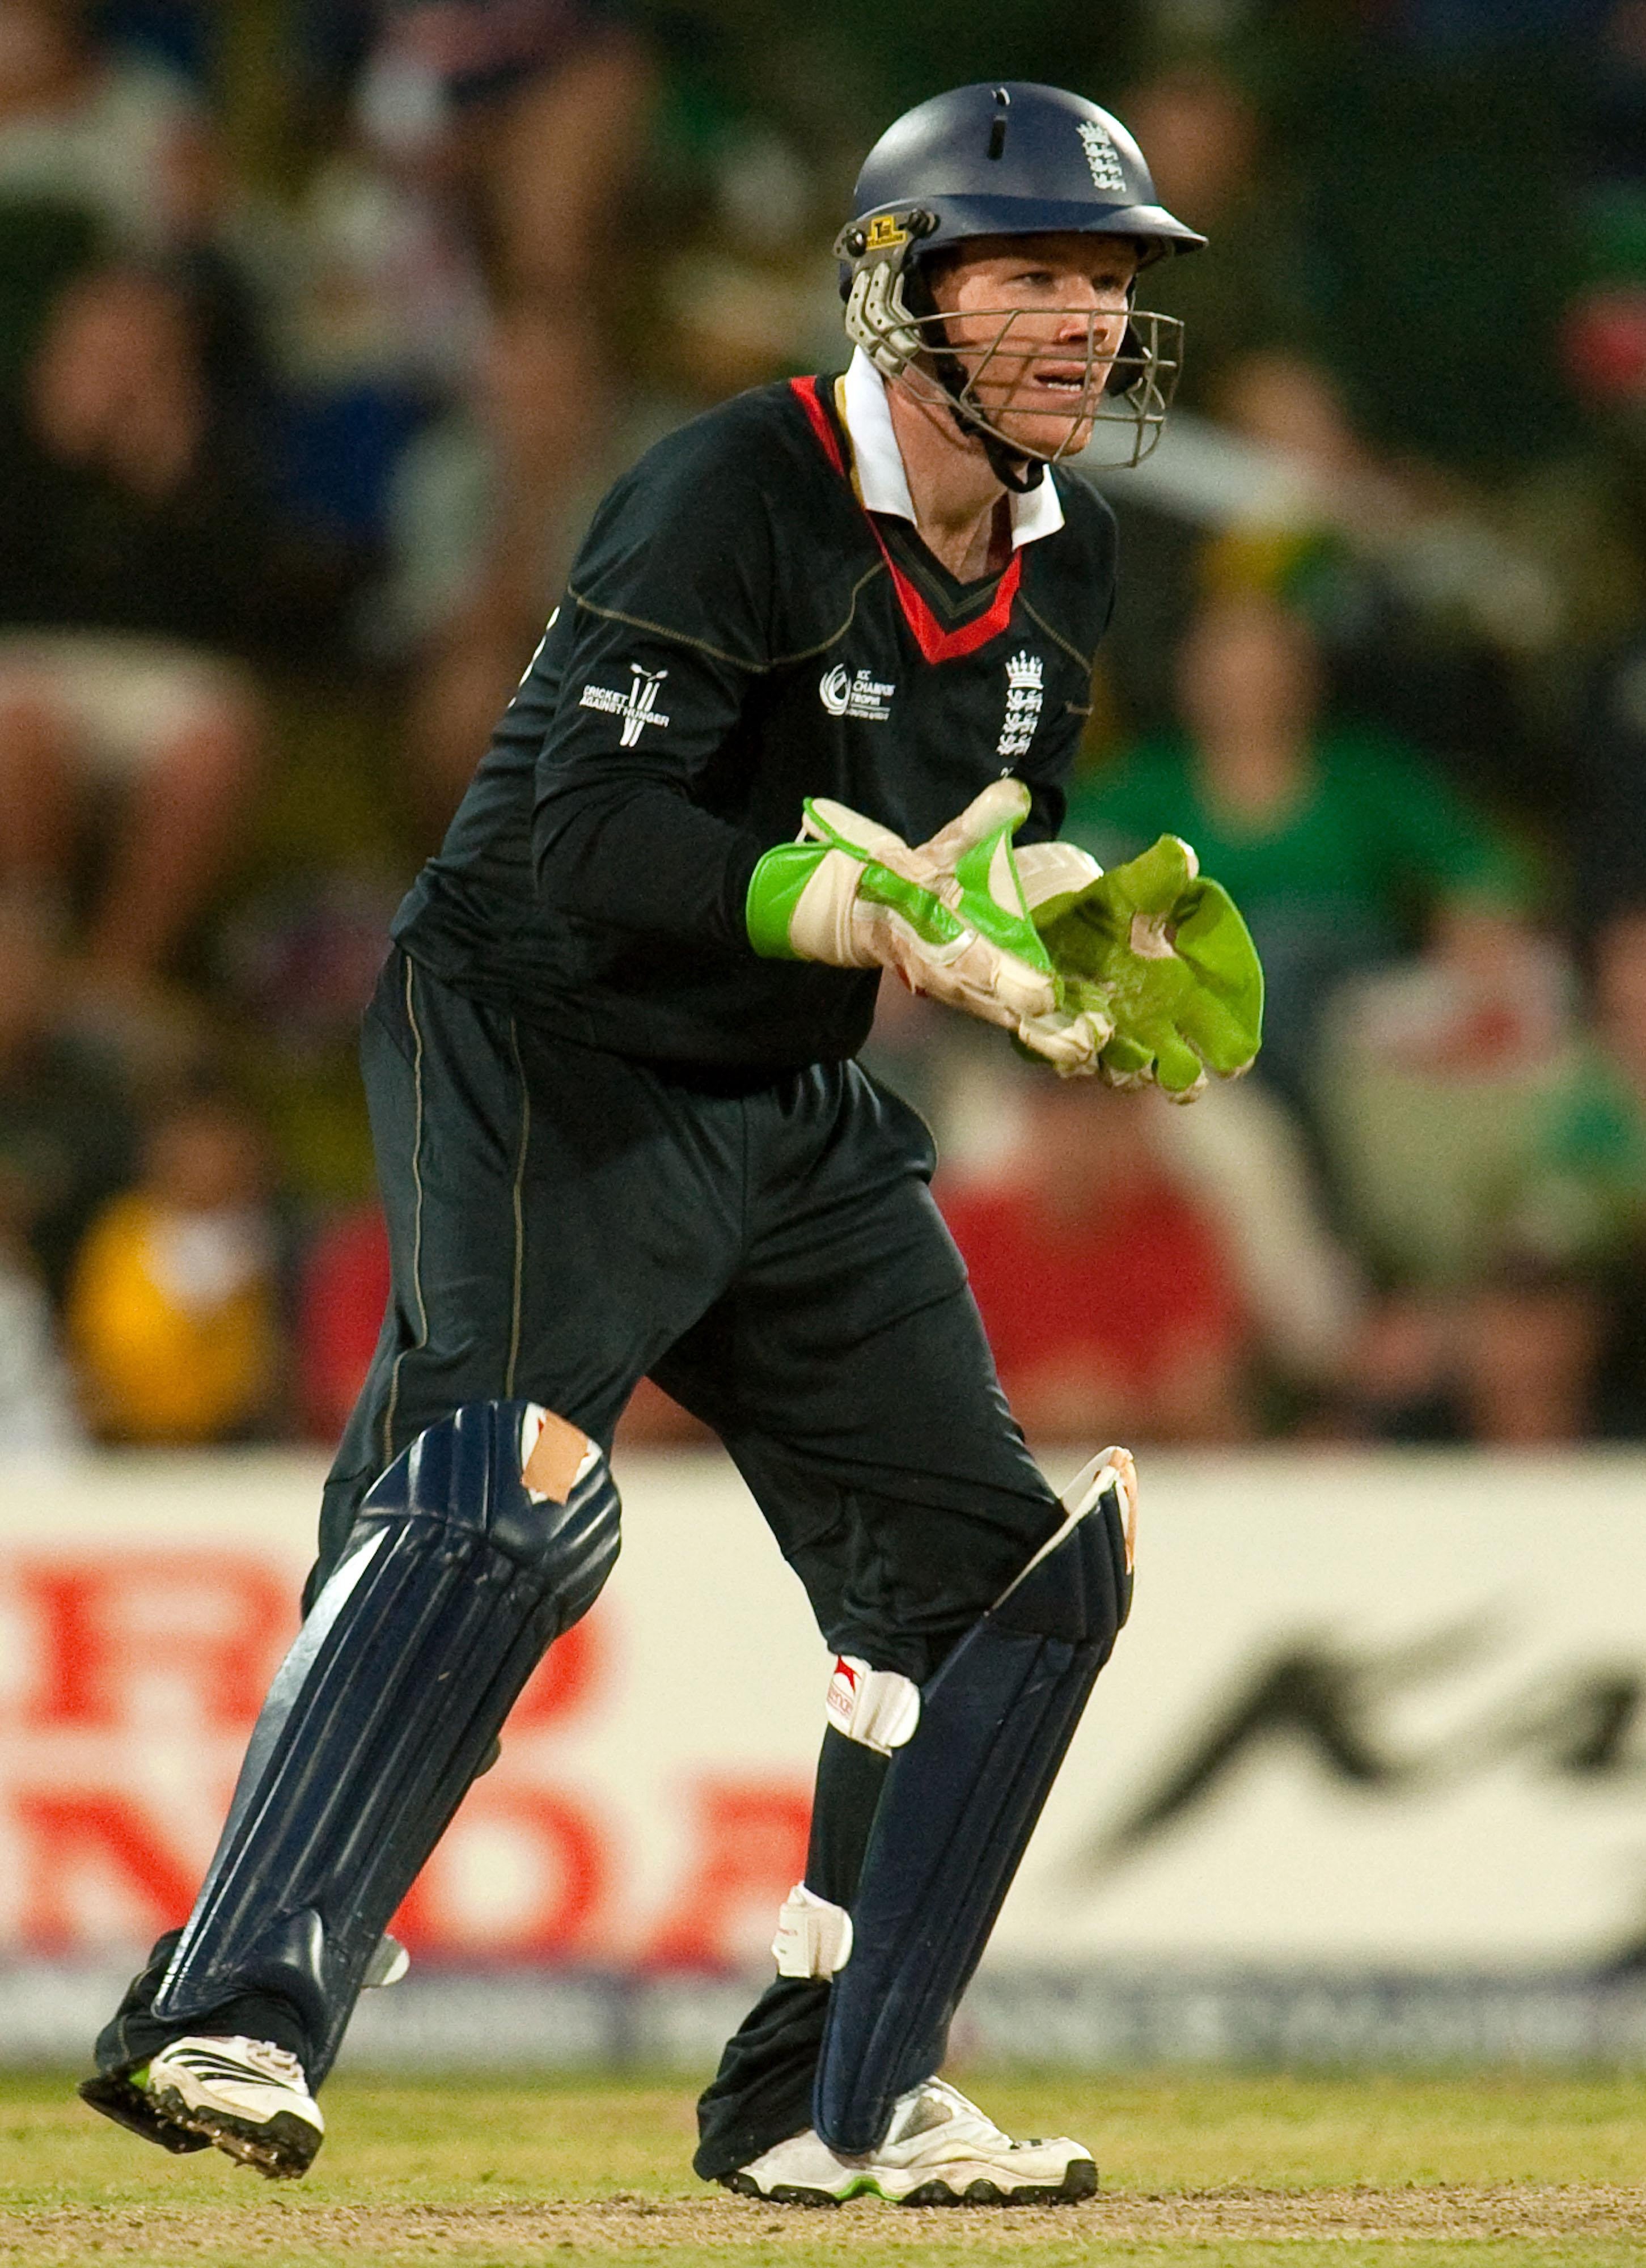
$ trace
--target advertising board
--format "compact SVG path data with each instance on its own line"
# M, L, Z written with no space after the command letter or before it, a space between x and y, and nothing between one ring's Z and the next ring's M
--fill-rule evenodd
M974 1996L989 2036L1029 2048L1058 2030L1159 2047L1161 2029L1250 2045L1229 1995L1285 2035L1275 1993L1314 1993L1323 2038L1346 2023L1421 2029L1473 1977L1460 2039L1489 1999L1577 2053L1633 1995L1596 2014L1595 1980L1646 1966L1646 1465L1627 1454L1554 1459L1388 1455L1147 1457L1136 1609L1068 1759ZM423 1999L459 1970L521 1977L556 1997L564 2048L610 2049L614 2025L713 2029L762 1962L780 1898L800 1872L828 1660L798 1589L728 1464L711 1452L626 1461L624 1552L605 1597L539 1670L506 1731L501 1764L477 1784L399 1918ZM214 1842L252 1718L294 1625L321 1469L304 1454L105 1459L14 1474L0 1507L0 2051L37 2051L86 1978L104 1992L158 1928L181 1919ZM415 2021L411 1985L369 2002L357 2032Z

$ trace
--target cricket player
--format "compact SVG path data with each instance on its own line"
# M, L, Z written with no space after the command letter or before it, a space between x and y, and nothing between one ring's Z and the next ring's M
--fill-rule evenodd
M902 117L870 154L840 243L850 367L742 394L659 444L610 492L448 836L401 907L362 1049L394 1270L378 1354L328 1482L307 1617L257 1725L219 1848L187 1928L163 1940L99 2042L89 2102L173 2151L215 2146L275 2176L305 2171L324 2132L316 2099L360 1990L394 1964L385 1926L479 1771L542 1650L592 1604L617 1553L618 1502L605 1457L626 1398L648 1373L719 1433L834 1649L806 1872L778 1917L775 1978L730 2043L700 2106L699 2175L761 2199L817 2204L868 2191L906 2204L1075 2200L1096 2189L1092 2156L1075 2140L1013 2141L939 2076L948 2028L1130 1598L1134 1475L1125 1451L1103 1452L1059 1498L1009 1415L959 1260L928 1194L934 1150L922 1121L857 1066L882 971L1006 1033L1055 1071L1192 1093L1256 1052L1261 981L1238 915L1173 837L1112 875L1055 837L1113 585L1112 516L1062 461L1105 431L1134 459L1154 436L1170 389L1168 327L1135 306L1139 270L1201 240L1158 204L1141 153L1117 120L1072 93L1018 83L960 88Z

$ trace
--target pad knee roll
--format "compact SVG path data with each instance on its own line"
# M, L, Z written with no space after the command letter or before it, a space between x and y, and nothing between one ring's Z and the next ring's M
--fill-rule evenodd
M426 1431L368 1491L341 1559L280 1669L254 1734L217 1853L152 2007L163 2020L195 2018L248 1988L279 1992L298 2009L311 2036L310 2083L327 2070L384 1928L446 1825L544 1649L591 1606L618 1554L620 1504L601 1453L577 1432L531 1403L470 1404Z
M1100 1669L1129 1615L1133 1592L1137 1490L1135 1460L1126 1449L1111 1447L1083 1468L1062 1495L1062 1521L984 1618L999 1628L1055 1639L1085 1652L1096 1650ZM1066 1549L1079 1535L1080 1549Z

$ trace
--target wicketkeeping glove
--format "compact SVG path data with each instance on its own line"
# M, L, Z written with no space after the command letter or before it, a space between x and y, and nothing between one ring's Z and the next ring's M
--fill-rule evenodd
M1015 866L1010 837L1030 808L1030 792L1020 780L996 780L929 842L912 847L891 829L835 802L809 799L801 839L767 851L757 864L745 904L747 931L755 952L764 957L812 961L842 968L893 969L914 990L1014 1032L1024 1045L1069 1071L1092 1071L1107 1025L1098 1035L1084 1017L1064 1011L1051 960L1031 917Z
M1200 876L1196 853L1177 836L1162 836L1149 851L1106 873L1076 846L1056 843L1032 847L1018 856L1021 885L1059 979L1065 1009L1111 1025L1099 1060L1099 1074L1117 1087L1154 1081L1174 1101L1191 1101L1205 1086L1207 1071L1229 1079L1248 1069L1260 1045L1263 993L1262 968L1246 924L1224 888Z

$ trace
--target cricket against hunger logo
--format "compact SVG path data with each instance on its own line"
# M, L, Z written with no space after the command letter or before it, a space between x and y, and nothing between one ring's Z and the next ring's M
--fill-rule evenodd
M649 672L636 663L628 664L634 681L626 694L594 685L584 686L579 705L623 718L620 744L625 748L636 746L647 725L666 729L672 719L656 708L658 687L669 671Z

